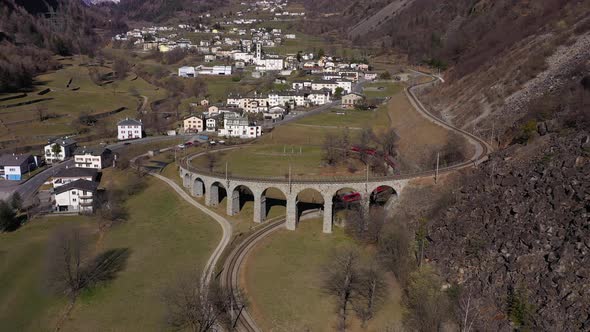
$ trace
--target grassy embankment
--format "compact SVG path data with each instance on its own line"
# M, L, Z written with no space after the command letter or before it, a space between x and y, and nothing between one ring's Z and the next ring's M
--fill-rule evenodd
M250 302L249 311L263 330L333 331L336 319L335 300L322 290L322 270L328 263L333 252L341 247L355 246L354 242L340 228L336 228L333 234L327 235L321 233L321 220L303 220L295 231L280 230L258 244L248 258L242 276L243 283ZM387 279L391 286L385 301L375 317L368 325L367 331L382 331L393 322L399 321L401 317L400 291L392 277ZM357 320L353 318L350 331L362 331ZM369 254L366 249L363 254ZM351 318L355 315L351 312Z
M81 296L63 327L64 331L85 330L134 330L161 331L164 308L161 298L161 292L168 284L173 283L180 274L202 268L220 236L220 230L215 222L179 198L176 193L153 178L147 178L148 187L141 193L130 198L126 204L130 215L127 221L108 230L96 245L97 251L112 248L130 248L131 254L125 268L112 283L88 291ZM78 216L74 217L48 217L34 220L15 232L0 234L0 324L7 331L28 331L53 330L57 320L65 305L65 301L47 292L43 286L44 274L44 254L50 234L59 226L67 223L83 225L97 233L96 218ZM106 186L123 178L128 173L106 169L102 184Z

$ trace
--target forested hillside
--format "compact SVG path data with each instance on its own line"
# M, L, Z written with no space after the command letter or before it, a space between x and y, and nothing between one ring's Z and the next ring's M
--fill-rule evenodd
M110 28L111 24L96 10L89 11L82 2L75 0L56 0L44 2L30 1L0 0L0 92L26 89L32 86L34 76L56 66L52 58L53 55L67 56L74 54L92 54L100 44L100 38L96 31L97 28Z
M189 18L193 15L196 15L215 10L220 8L227 4L229 0L140 0L121 0L118 6L116 6L116 12L133 20L140 20L154 22L166 20L178 15Z

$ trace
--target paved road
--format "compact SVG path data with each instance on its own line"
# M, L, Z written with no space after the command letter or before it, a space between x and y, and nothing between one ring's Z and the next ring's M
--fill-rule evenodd
M4 188L0 193L0 199L6 199L10 197L15 191L19 193L23 199L26 204L31 204L35 194L41 185L47 181L50 177L54 175L62 169L75 165L72 159L61 163L56 164L37 174L31 178L26 181L11 187Z
M59 164L55 164L47 169L37 174L25 182L17 183L13 185L8 183L0 187L0 200L8 199L15 191L19 193L26 204L32 204L35 194L38 190L48 179L56 174L62 169L75 166L73 160L68 160ZM187 140L194 135L180 135L178 136L153 136L126 142L118 142L106 146L111 150L116 151L130 145L142 144L161 141L172 140Z

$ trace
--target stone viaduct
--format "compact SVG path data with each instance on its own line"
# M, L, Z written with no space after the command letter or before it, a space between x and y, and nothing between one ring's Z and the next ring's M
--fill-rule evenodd
M282 192L286 202L286 229L295 230L301 212L299 208L299 194L307 189L312 189L319 193L323 199L323 233L332 233L334 211L333 198L340 190L349 188L361 194L361 204L368 210L371 194L378 188L384 186L391 187L396 198L400 195L408 180L390 177L376 178L369 178L364 181L360 180L320 180L316 181L308 180L298 180L263 178L248 178L214 175L199 171L184 163L180 168L180 175L184 187L190 189L191 194L196 197L205 197L205 205L210 206L217 206L220 202L220 190L225 190L227 197L227 215L233 216L238 213L240 209L241 189L246 188L254 195L254 222L260 223L265 221L267 212L266 203L266 194L268 189L273 188Z

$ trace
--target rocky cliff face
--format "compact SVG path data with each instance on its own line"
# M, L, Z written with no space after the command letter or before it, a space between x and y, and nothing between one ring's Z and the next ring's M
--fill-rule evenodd
M527 146L515 145L496 154L480 169L475 171L456 196L456 201L433 224L430 234L431 242L427 254L449 281L460 283L493 307L492 314L487 314L488 329L510 330L509 319L505 316L508 294L516 289L524 292L533 309L533 330L556 331L590 331L590 135L584 130L563 135L549 134L538 138Z

